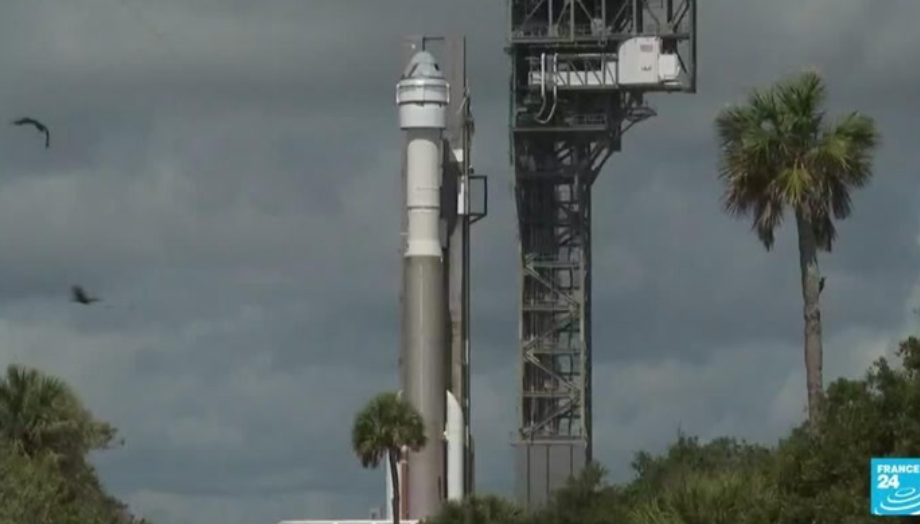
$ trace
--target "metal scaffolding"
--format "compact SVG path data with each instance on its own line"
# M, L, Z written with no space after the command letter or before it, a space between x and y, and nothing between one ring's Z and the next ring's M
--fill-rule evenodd
M510 27L508 52L511 57L510 105L511 159L514 168L520 249L519 385L517 447L518 500L530 507L541 506L555 490L592 460L591 333L591 187L609 157L620 149L623 133L635 124L656 115L643 96L655 92L696 92L696 0L508 0Z

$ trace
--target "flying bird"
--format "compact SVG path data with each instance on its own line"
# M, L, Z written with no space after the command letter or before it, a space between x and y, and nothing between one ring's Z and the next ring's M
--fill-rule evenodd
M30 125L36 128L40 132L44 134L45 138L45 148L50 148L50 132L48 128L42 123L32 118L27 117L23 117L13 121L11 124L17 126Z
M819 281L819 294L822 293L825 287L825 277L821 277Z
M76 303L84 305L90 305L96 302L100 302L102 300L97 297L93 297L88 294L81 286L77 285L73 285L71 288L71 300Z

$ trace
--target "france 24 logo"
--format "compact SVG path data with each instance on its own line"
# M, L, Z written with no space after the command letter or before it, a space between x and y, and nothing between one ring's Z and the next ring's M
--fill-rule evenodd
M920 458L872 458L870 466L871 506L871 514L881 516L893 516L920 515Z

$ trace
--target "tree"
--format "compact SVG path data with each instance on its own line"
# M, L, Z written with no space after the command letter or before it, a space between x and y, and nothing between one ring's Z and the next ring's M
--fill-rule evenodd
M37 524L51 523L57 517L58 493L61 489L62 480L48 460L32 460L11 446L3 444L0 448L0 524L10 524L24 522L33 522Z
M696 471L682 473L676 481L666 485L653 497L633 506L629 512L629 521L633 524L775 524L778 515L779 503L775 488L770 478L755 470L750 472L734 471Z
M631 465L637 477L624 490L628 513L626 521L632 524L718 524L722 523L743 524L776 524L773 518L779 510L770 472L773 458L772 449L731 438L718 438L703 444L697 438L678 433L677 441L671 445L665 453L655 456L647 452L638 452Z
M394 524L399 524L400 488L398 472L398 464L405 449L417 451L424 447L426 443L423 418L416 408L403 399L395 392L385 392L376 396L356 415L352 431L352 446L363 467L368 468L377 468L384 456L388 458L393 487L392 511Z
M839 379L828 386L819 432L810 432L800 427L781 443L777 451L777 483L783 502L783 523L829 524L873 522L878 519L869 515L870 494L867 480L869 460L874 457L920 457L920 339L911 337L901 343L898 350L899 365L891 365L886 358L879 359L861 380ZM907 522L913 517L890 520Z
M111 444L116 432L109 424L95 420L89 411L85 409L77 396L67 384L58 378L47 375L35 369L9 365L5 376L0 377L0 438L32 458L46 452L67 464L80 463L89 451L107 448Z
M592 463L555 493L547 505L531 515L519 515L510 504L495 500L487 507L511 509L486 509L468 500L446 504L442 512L426 524L506 523L519 524L868 524L879 519L870 514L869 460L874 457L920 457L920 338L910 337L899 345L897 363L881 357L860 380L838 379L830 383L822 401L822 413L815 426L806 420L776 446L766 447L731 438L719 438L706 442L681 434L665 452L656 455L640 451L631 465L636 478L622 487L604 483L604 468ZM890 517L891 522L913 522L916 517Z
M63 381L34 369L11 365L0 379L0 524L19 524L26 521L36 524L144 524L143 520L131 515L126 506L107 493L88 457L89 451L109 448L116 432L112 426L93 417L70 387Z
M734 216L752 218L752 228L768 251L773 246L775 231L781 224L786 213L791 213L796 219L804 312L804 346L810 422L814 423L819 416L822 385L823 352L819 297L823 283L819 272L818 251L830 252L836 237L835 221L847 218L851 212L851 191L867 184L872 176L872 156L879 139L874 120L853 111L832 124L826 120L823 107L826 97L826 84L816 72L807 72L797 77L777 84L765 90L753 90L746 103L725 108L717 117L715 122L720 143L719 179L724 183L723 203L727 212Z
M104 491L94 470L88 468L75 475L61 469L59 461L50 453L41 453L35 456L28 456L21 449L0 441L0 524L21 524L27 522L33 524L140 524L120 503Z
M607 484L606 479L607 472L604 467L594 461L584 467L578 474L570 477L564 485L553 493L547 505L532 515L532 524L618 524L625 521L625 509L623 491L620 487Z

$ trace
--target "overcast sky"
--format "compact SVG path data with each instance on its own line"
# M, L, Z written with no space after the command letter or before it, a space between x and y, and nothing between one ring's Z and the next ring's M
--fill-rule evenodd
M272 524L283 518L366 518L370 507L383 505L384 473L363 471L347 446L352 413L371 395L396 384L400 137L393 98L403 34L452 31L467 33L476 133L473 156L477 171L491 175L491 215L474 229L474 412L480 490L510 493L516 357L516 240L507 151L507 63L503 0L310 0L3 0L0 11L0 120L33 115L52 127L52 148L45 150L34 130L0 125L0 361L35 364L72 382L95 413L119 426L128 444L98 458L105 482L137 511L164 524ZM800 298L794 231L783 229L774 252L766 253L745 224L720 212L712 118L723 104L741 99L748 89L815 64L830 80L832 110L858 109L876 116L885 140L876 160L877 181L860 193L835 253L824 259L828 287L823 294L827 377L857 374L913 327L920 262L918 235L920 73L910 65L920 42L918 1L778 0L770 2L700 1L699 94L657 97L659 116L632 130L595 185L595 450L617 480L628 478L627 461L640 448L661 449L681 429L706 437L729 434L770 442L804 417ZM104 303L87 309L67 303L67 287L77 281L103 296Z

